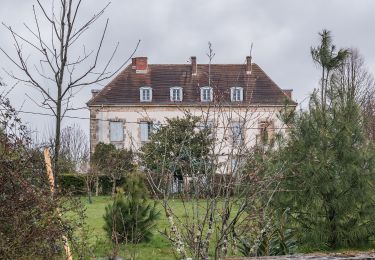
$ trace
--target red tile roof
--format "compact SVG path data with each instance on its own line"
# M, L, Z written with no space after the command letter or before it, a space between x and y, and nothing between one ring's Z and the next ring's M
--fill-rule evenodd
M184 105L203 104L200 100L200 87L208 86L208 75L209 65L205 64L197 64L197 75L192 75L192 66L180 64L148 64L147 73L136 73L136 70L130 65L127 67L93 98L88 102L88 106L132 105L160 105L164 104L169 105ZM246 64L211 64L211 86L214 91L214 102L221 102L230 104L230 88L235 86L243 88L244 96L242 102L235 102L245 105L283 105L287 102L291 105L296 105L270 78L259 66L253 63L251 75L246 74ZM152 102L140 102L139 88L143 86L149 86L153 88ZM183 88L183 98L182 102L174 102L170 101L170 87L179 86Z

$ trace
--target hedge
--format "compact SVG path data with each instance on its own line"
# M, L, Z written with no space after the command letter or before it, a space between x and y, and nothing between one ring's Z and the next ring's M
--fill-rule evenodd
M73 195L83 195L87 193L86 185L85 180L85 174L76 174L66 173L62 174L58 177L58 185L61 192L65 193L69 193ZM99 195L110 195L112 191L112 181L108 176L102 175L99 178ZM117 186L122 186L125 181L125 177L120 178L122 179L116 181ZM91 188L93 193L95 193L95 184Z

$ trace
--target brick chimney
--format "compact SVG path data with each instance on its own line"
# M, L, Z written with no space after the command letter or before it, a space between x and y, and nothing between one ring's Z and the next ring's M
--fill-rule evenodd
M137 73L147 73L148 66L147 57L134 57L136 58L132 58L132 70L133 68L136 72Z
M285 94L291 99L292 99L292 95L293 89L284 89L282 90L284 93Z
M196 56L192 56L191 59L192 70L192 74L193 76L197 75L197 61Z
M246 59L246 74L251 75L252 71L252 58L251 56L247 56Z
M101 91L98 89L92 89L91 91L92 95L92 97L93 99L96 95L97 97L97 94Z

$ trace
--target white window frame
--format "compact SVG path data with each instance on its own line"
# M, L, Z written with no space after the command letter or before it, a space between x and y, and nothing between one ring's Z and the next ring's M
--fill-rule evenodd
M212 87L206 86L205 87L201 87L201 102L209 102L213 101L213 91ZM204 93L207 90L209 90L209 99L206 99Z
M143 102L151 102L152 100L152 88L150 87L141 87L140 90L140 101ZM149 99L145 99L144 93L146 92L144 91L149 91Z
M181 102L183 98L183 91L182 87L171 87L170 90L170 100L174 102ZM178 97L174 95L176 90L176 92L178 92L179 99L175 98Z
M236 86L231 88L231 101L234 102L239 102L243 101L243 88L241 87ZM239 91L239 95L237 95L236 91Z

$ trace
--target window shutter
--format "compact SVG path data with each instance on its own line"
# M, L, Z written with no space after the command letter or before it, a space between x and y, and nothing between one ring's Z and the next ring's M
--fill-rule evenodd
M241 123L239 122L233 122L232 125L232 129L233 143L236 144L240 144L243 140L243 136Z
M141 141L148 141L148 123L146 122L141 122L140 125L140 133Z
M173 101L174 101L173 92L174 89L172 88L170 88L170 100Z
M161 126L161 125L160 121L156 121L158 122L153 123L153 132L156 132L160 130Z

